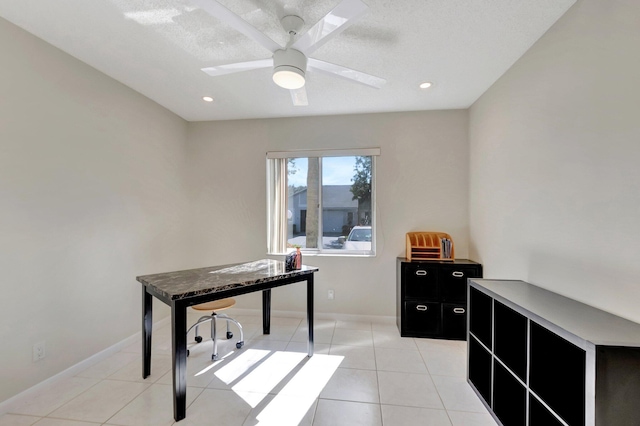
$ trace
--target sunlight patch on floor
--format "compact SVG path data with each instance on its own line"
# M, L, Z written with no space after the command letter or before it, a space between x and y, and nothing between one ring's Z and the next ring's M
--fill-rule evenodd
M257 417L259 426L275 425L280 426L289 425L298 425L337 369L344 357L332 355L313 355L300 370L262 411Z
M219 360L212 363L194 375L194 377L200 376L200 375L204 374L210 370L224 361L224 359L232 355L234 352L232 351L224 356Z
M252 368L256 364L270 353L270 350L247 349L235 359L215 373L218 378L226 384L229 384L234 381Z
M243 392L256 392L265 395L274 389L306 356L306 354L297 352L283 352L279 351L274 353L263 362L240 381L231 388L235 393ZM253 395L252 401L246 401L254 408L260 401Z

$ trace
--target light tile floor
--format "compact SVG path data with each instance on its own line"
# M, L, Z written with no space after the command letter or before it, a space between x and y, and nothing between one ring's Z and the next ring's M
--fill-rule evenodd
M315 320L315 356L306 358L306 321L298 318L272 318L272 333L267 336L261 335L261 316L236 315L230 309L229 314L243 324L246 344L242 350L236 350L235 343L239 333L233 339L220 341L219 352L224 358L216 362L211 361L212 344L208 339L197 345L189 335L190 356L188 360L187 418L178 423L183 426L213 424L228 426L278 425L335 426L339 425L388 426L420 425L433 426L496 426L495 422L466 382L466 342L428 339L401 338L395 325L347 321ZM34 397L0 418L0 426L15 425L60 426L115 425L129 426L144 425L173 425L170 342L169 325L153 330L152 375L145 380L141 379L141 342L136 343ZM203 336L207 337L210 329L206 325L200 328ZM200 315L189 313L190 324Z

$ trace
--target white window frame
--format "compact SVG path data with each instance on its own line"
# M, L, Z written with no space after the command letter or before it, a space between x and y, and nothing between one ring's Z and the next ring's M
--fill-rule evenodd
M376 215L376 157L380 155L380 148L364 148L360 149L307 150L285 151L277 151L267 152L267 253L271 255L281 255L294 250L287 247L287 219L288 201L287 192L288 188L287 175L288 159L318 157L320 162L319 191L319 208L318 215L319 227L317 248L302 249L303 253L311 255L356 256L364 256L373 257L376 253L376 230L377 226ZM372 157L371 166L371 213L372 233L371 250L358 250L328 249L323 248L322 240L323 236L322 199L322 157L347 157L349 156L368 156Z

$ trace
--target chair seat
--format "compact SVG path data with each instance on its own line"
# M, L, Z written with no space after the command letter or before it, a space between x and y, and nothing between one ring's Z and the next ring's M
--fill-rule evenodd
M236 304L235 299L231 298L222 299L213 301L191 306L192 309L200 311L217 311L230 308Z

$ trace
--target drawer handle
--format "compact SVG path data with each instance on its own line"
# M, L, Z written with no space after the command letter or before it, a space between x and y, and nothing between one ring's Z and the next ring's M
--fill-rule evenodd
M419 276L423 276L427 275L427 271L425 270L418 270L414 273Z
M416 308L416 310L421 311L426 311L428 309L426 305L417 305Z
M464 273L459 271L454 271L452 274L452 276L457 277L463 277L464 275Z
M465 309L463 308L454 308L453 311L454 313L459 314L463 314L465 313Z

